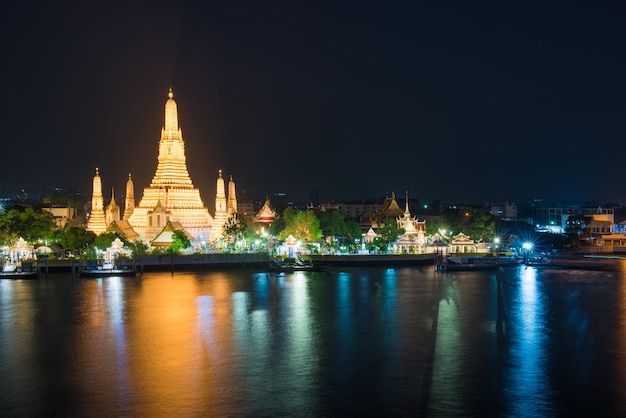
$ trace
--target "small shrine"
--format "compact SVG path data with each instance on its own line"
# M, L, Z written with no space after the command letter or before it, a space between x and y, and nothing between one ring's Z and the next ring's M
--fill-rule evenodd
M8 261L12 263L18 263L23 260L30 260L35 258L34 246L28 244L21 236L14 246L8 249Z
M124 248L124 243L118 237L112 242L111 247L106 249L104 256L104 260L108 262L113 262L119 258L124 256L128 257L132 255L132 252Z
M461 232L452 238L450 245L450 253L473 253L477 252L477 244L466 235Z

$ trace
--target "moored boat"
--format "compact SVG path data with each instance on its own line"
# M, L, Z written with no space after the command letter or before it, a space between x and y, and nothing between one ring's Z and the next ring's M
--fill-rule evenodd
M502 267L514 265L518 265L517 261L506 259L501 259L498 257L482 256L446 256L437 267L440 270L462 271L481 270L496 270Z
M93 278L102 277L116 277L114 276L132 277L136 276L137 270L135 265L127 264L123 264L117 265L111 262L98 263L94 260L89 260L86 265L81 267L80 274L81 277L89 277Z
M33 279L38 278L39 274L38 268L32 262L28 261L29 262L23 261L25 262L17 263L8 262L2 265L2 271L0 271L0 278L9 279Z
M269 267L270 271L283 272L308 271L324 271L331 267L331 263L319 263L308 259L306 260L298 257L292 258L275 258L270 259Z

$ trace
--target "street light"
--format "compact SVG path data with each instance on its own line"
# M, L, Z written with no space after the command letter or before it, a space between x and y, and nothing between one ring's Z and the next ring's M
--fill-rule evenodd
M525 251L524 250L524 255L525 263L528 264L530 251L532 250L533 246L534 245L530 242L524 242L522 246Z

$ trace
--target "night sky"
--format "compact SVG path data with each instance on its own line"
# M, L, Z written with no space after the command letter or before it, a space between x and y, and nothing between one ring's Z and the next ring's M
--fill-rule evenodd
M74 187L89 194L95 167L99 167L106 197L113 186L120 201L129 172L133 176L137 200L154 175L168 89L172 86L185 142L188 170L206 205L213 211L217 170L234 177L240 199L258 199L282 191L292 200L308 200L315 188L322 202L408 194L424 202L524 202L538 197L547 200L593 200L626 204L625 144L626 131L626 9L590 2L355 2L153 2L113 2L14 2L4 6L1 30L4 55L3 158L0 167L0 186L4 191L20 187Z

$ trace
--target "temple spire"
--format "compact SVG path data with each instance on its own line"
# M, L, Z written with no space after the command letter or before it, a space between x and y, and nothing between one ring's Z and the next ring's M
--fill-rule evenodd
M237 202L235 184L231 174L228 186L228 211L229 215L232 215L233 213L237 213Z
M406 191L406 198L405 213L409 213L409 204L408 191Z
M106 227L104 209L104 200L102 192L102 183L98 168L96 168L92 186L92 205L86 229L93 232L98 235L106 231Z
M126 195L125 200L124 215L123 219L128 220L133 213L135 205L134 190L134 186L130 173L128 179L126 186Z
M164 130L168 136L176 136L179 129L178 122L177 105L173 98L173 92L171 87L170 87L168 95L169 98L166 103L165 110L165 123Z

